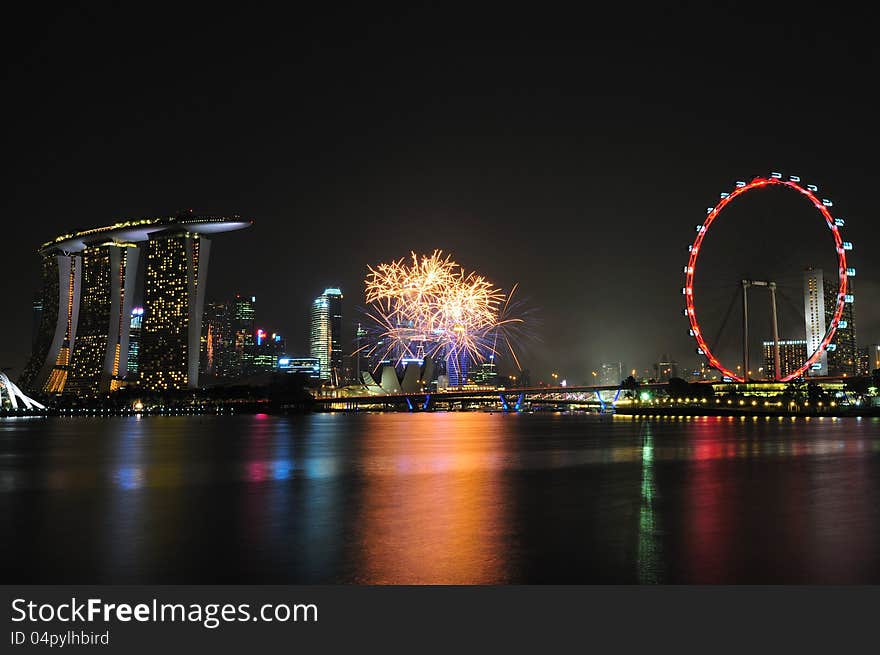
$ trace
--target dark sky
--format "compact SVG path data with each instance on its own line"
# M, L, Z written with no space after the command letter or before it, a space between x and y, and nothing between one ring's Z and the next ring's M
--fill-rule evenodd
M544 2L476 9L472 5L420 4L396 10L381 2L354 10L334 3L323 13L291 3L287 14L245 7L229 12L210 5L199 11L152 3L121 7L91 4L84 8L8 15L4 21L4 160L0 364L20 373L30 346L32 294L39 288L37 246L60 232L105 224L121 217L172 213L183 208L253 217L255 228L215 239L208 294L219 299L237 292L257 295L259 325L286 333L294 351L305 351L309 301L327 286L342 286L348 320L362 301L365 265L439 247L507 289L515 282L536 312L535 339L523 346L524 364L540 379L554 369L575 382L604 360L623 360L627 368L646 368L664 352L690 364L697 360L681 312L682 271L697 222L733 182L778 170L816 182L846 220L858 273L857 322L860 342L880 341L880 275L876 270L878 234L873 196L878 173L875 89L878 55L872 17L855 6L834 15L797 4L744 3L706 9L701 2L646 10L625 2L616 9L556 9ZM800 228L821 219L806 204L777 211L757 197L724 232L750 238L713 241L718 256L742 262L719 286L759 273L761 263L779 262L771 275L797 275L818 242L833 255L827 231ZM764 219L777 227L764 235Z

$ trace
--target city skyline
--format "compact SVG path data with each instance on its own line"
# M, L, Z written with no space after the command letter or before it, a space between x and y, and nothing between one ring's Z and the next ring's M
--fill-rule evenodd
M0 562L12 608L9 631L12 646L86 644L141 651L166 632L165 649L267 646L275 633L288 645L304 630L321 642L345 632L386 645L389 618L417 631L439 616L508 632L526 649L558 639L560 624L573 624L582 648L596 642L583 626L581 597L628 585L611 612L632 623L632 599L655 586L773 588L827 586L834 594L880 582L880 227L874 217L879 144L873 87L880 56L873 11L866 6L725 2L534 5L431 2L253 7L79 3L14 5L3 40L5 137L0 335ZM455 596L539 585L545 589L474 620ZM810 617L798 606L790 624L749 604L791 642ZM446 613L399 598L440 586ZM359 605L342 597L354 587L390 587ZM615 627L611 648L628 650L629 632ZM806 601L825 628L834 613ZM842 622L854 622L846 604L832 600ZM517 615L548 617L521 629ZM553 595L567 606L548 614Z
M217 242L213 255L236 263L213 270L208 298L252 292L264 297L263 317L291 338L289 351L305 354L308 326L303 311L318 290L337 283L346 293L343 315L357 316L365 265L431 243L496 280L515 280L541 314L540 337L523 356L536 378L566 366L565 375L585 378L604 361L617 360L649 366L665 352L685 367L696 361L686 324L676 320L681 259L705 206L739 177L776 170L809 175L832 195L848 223L856 264L869 262L878 240L872 223L873 133L856 128L868 103L855 79L871 70L872 54L861 41L823 32L809 17L767 13L751 42L754 58L748 61L727 52L745 18L722 10L688 8L694 19L661 36L645 25L598 14L594 19L613 28L585 40L580 32L516 31L523 16L509 15L487 33L490 16L480 14L439 41L436 33L420 39L406 30L429 14L416 7L390 22L367 20L361 37L341 27L348 41L319 28L323 16L307 15L299 28L316 36L289 49L261 32L244 36L253 47L244 57L215 51L198 60L205 75L188 70L158 80L155 72L176 70L175 56L164 53L162 35L139 56L121 54L119 61L97 61L92 50L77 51L56 84L35 88L23 73L12 73L11 85L23 104L10 109L19 131L12 143L22 155L4 204L7 216L24 217L8 227L8 265L22 274L6 298L12 310L0 318L0 362L17 379L26 363L31 323L28 309L40 278L33 252L50 235L92 224L91 216L145 215L181 206L254 215L260 227L230 243ZM72 34L90 34L102 19L72 10L50 22L47 33L30 43L15 43L14 61L24 60L48 43L50 53L66 51ZM233 13L204 24L195 16L178 16L194 43L209 44L217 35L238 35L249 23ZM192 86L201 99L218 99L215 118L167 107L162 99ZM823 94L810 93L801 79L760 72L747 62L790 60L822 85ZM875 301L858 304L859 343L880 342L880 312ZM862 264L857 282L860 300L880 297L879 272ZM51 120L61 94L81 87L83 100L62 121ZM232 124L254 130L254 140L223 140L216 128ZM778 219L792 231L813 218L796 208ZM87 150L70 147L82 131L102 136ZM241 98L227 98L229 76L247 81ZM813 52L807 28L820 30L830 47ZM793 234L788 251L805 251L815 236ZM267 257L271 247L296 243L294 257ZM701 30L691 27L702 18L717 47L705 51ZM296 77L311 101L303 104L284 81ZM531 56L511 55L525 38L539 45ZM83 62L116 81L110 94ZM142 129L134 136L128 131L130 116L141 116ZM809 259L792 262L788 271L825 263ZM266 64L264 79L248 75L257 62ZM756 240L754 262L772 255ZM167 157L181 147L192 151L194 159ZM363 41L372 48L363 61L354 57ZM654 45L652 58L643 57L639 41ZM322 242L330 225L333 246L308 248ZM411 53L407 61L388 58L402 49ZM32 57L36 71L47 71L46 61ZM360 96L356 111L346 100L351 92ZM89 180L96 176L104 180L99 194Z
M132 290L138 271L139 249L135 243L127 243L126 239L151 238L142 245L152 246L167 239L167 232L159 234L154 227L141 227L138 223L155 221L160 219L141 219L132 227L119 228L128 224L123 222L110 227L87 231L82 234L98 233L98 237L82 239L66 234L43 245L44 261L53 262L57 257L55 253L63 253L62 259L78 262L68 266L72 294L67 304L54 307L40 296L34 302L33 318L40 323L57 322L56 334L62 333L63 315L67 306L66 333L60 356L55 343L50 360L60 357L69 363L62 367L65 375L70 370L71 381L67 385L67 391L82 394L104 393L118 389L128 373L128 382L143 382L137 357L141 339L140 332L144 314L143 307L134 307L135 297L141 302L145 291L136 292ZM362 310L354 317L347 317L344 322L341 317L342 291L337 288L327 288L322 295L313 301L310 322L309 347L301 350L284 347L289 341L282 342L282 347L270 353L271 366L265 363L257 367L253 366L255 338L259 338L262 328L258 329L255 314L256 297L248 297L236 294L231 306L211 299L206 302L203 294L198 303L207 307L204 317L197 325L198 336L189 335L199 341L198 357L184 367L191 376L193 370L203 374L209 372L217 379L232 380L242 378L259 370L277 369L279 356L298 358L308 355L321 361L320 379L331 382L336 386L356 380L343 362L351 362L357 346L356 332L361 320L369 316ZM864 346L857 343L854 338L853 303L847 302L843 318L835 336L835 350L842 348L842 352L833 352L820 358L821 365L815 365L813 375L857 375L860 371L860 360ZM823 278L823 270L809 267L804 272L804 313L806 321L806 332L815 341L825 332L826 319L830 321L831 309L835 301L834 284ZM217 343L217 329L211 334L210 315L222 305L235 324L226 338L233 346L232 357L238 360L234 363L226 362L226 368L221 371L211 371L211 346ZM704 366L696 357L682 362L679 372L679 362L673 360L674 374L663 364L654 363L652 376L650 366L646 367L644 361L638 362L632 370L637 379L663 380L679 376L689 379L702 378ZM123 270L122 278L116 280L118 288L105 298L94 292L103 288L110 270ZM39 352L41 328L34 324L34 357L31 365L45 361L44 369L49 363L45 355ZM765 364L761 370L752 374L755 379L772 378L767 372L767 342L763 341L764 355L758 354L758 362ZM59 285L54 278L65 277L58 267L47 269L44 263L44 278L48 275L54 283L50 292L56 296ZM325 316L323 322L315 313L320 303L326 315L329 306L326 297L334 296L332 312L334 329L330 330L330 316ZM95 358L103 356L103 370L108 371L113 359L113 347L116 343L116 361L121 360L120 371L101 374L102 367ZM322 338L316 331L318 323L328 323L322 333L324 341L334 344L322 355L316 341ZM123 322L121 317L130 317L130 327L138 336L131 349L128 345L129 330L122 331ZM88 307L96 302L101 302L102 311L86 310L84 319L79 318L80 305ZM586 383L589 379L584 371L568 375L578 383ZM77 335L76 348L68 353L68 334ZM95 344L90 344L91 331L95 331L95 319L98 323ZM207 275L200 276L195 269L195 275L201 277L202 294L207 284ZM23 383L30 384L32 372L23 374ZM508 369L516 371L515 362L506 362ZM79 290L85 276L86 294ZM104 241L103 233L111 234L111 241ZM556 372L540 377L559 378ZM214 231L224 228L208 226L207 230ZM150 232L158 234L161 238L154 240ZM43 380L48 390L52 380ZM811 352L816 347L813 343L805 352ZM787 362L784 367L786 374L791 371ZM160 383L155 389L170 388ZM97 353L93 356L88 354L90 348ZM830 358L835 362L830 366L826 361ZM84 375L83 368L93 372ZM115 332L113 327L118 324L120 329ZM198 225L189 229L202 230ZM243 303L248 306L243 309L238 306ZM790 359L790 353L786 353L784 359ZM782 340L783 345L794 342ZM598 368L605 368L607 364L600 364ZM85 300L79 301L80 295L84 295ZM665 353L661 359L670 359ZM331 356L335 365L329 365ZM120 231L121 237L112 235ZM273 334L279 342L281 336ZM849 358L844 363L841 356ZM197 216L196 221L205 220ZM127 320L124 327L129 328ZM125 266L130 259L131 265ZM61 382L62 391L65 383Z

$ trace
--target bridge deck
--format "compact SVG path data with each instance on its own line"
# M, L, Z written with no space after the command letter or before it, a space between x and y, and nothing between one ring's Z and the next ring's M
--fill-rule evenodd
M591 386L539 387L500 389L460 389L435 392L422 391L407 393L328 397L315 397L315 402L325 404L352 403L356 404L383 403L405 403L408 398L410 401L425 400L429 397L437 401L454 400L476 400L497 399L501 396L512 397L523 395L527 397L560 395L569 397L580 394L593 394L597 392L607 391L616 392L622 388L618 385L589 385ZM639 385L639 389L665 388L669 385L665 383L650 383Z

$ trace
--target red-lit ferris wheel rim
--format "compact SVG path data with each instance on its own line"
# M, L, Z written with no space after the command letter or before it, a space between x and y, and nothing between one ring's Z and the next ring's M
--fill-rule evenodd
M844 309L848 287L848 274L845 243L842 238L838 224L829 211L830 201L820 200L814 193L815 187L800 186L798 178L783 179L775 174L768 178L757 177L747 184L738 183L735 189L727 194L722 194L721 199L714 208L709 209L705 220L697 230L697 235L690 249L689 261L685 271L685 286L683 290L686 300L685 312L690 322L691 332L698 344L698 352L706 357L710 365L724 375L738 382L744 382L749 372L743 370L743 376L739 376L723 365L713 353L703 337L702 331L697 318L694 299L694 283L696 267L700 250L709 229L724 208L737 197L752 190L773 186L787 187L807 197L819 211L833 235L838 262L839 278L839 285L835 310L831 323L821 343L800 368L779 380L785 382L799 378L819 360L832 340L840 322Z

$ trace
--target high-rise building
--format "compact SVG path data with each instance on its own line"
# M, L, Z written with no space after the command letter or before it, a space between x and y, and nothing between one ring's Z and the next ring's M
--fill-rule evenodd
M806 336L808 356L816 351L822 343L833 319L838 299L838 285L835 279L826 278L821 269L808 268L804 273L804 305ZM827 351L822 352L819 359L808 374L816 376L833 375L855 375L858 369L856 338L853 301L854 296L850 287L845 298L844 310L836 330L835 336Z
M660 362L654 363L654 379L660 382L665 382L673 378L680 378L678 362L671 360L668 356L664 354Z
M851 277L848 281L848 287L842 315L833 340L834 348L827 353L829 375L852 376L858 374L858 352L856 340L856 326L854 318L854 298L853 281ZM826 279L825 294L825 305L827 314L826 323L830 325L837 299L837 284L830 284Z
M779 340L780 378L788 376L802 366L808 356L806 340ZM772 380L776 379L774 350L774 342L766 339L763 343L763 373L765 378Z
M81 280L81 256L79 252L61 251L51 247L51 243L45 245L41 251L42 297L42 311L38 336L30 359L19 381L21 387L35 393L61 393L66 384L78 321Z
M115 389L125 376L129 351L130 314L138 280L143 280L144 312L137 367L147 388L162 390L197 384L202 302L207 271L208 240L204 235L246 228L253 223L236 217L197 216L187 212L178 216L124 220L108 226L62 235L42 245L42 311L38 339L22 377L22 385L33 391L93 394Z
M229 377L234 379L253 373L253 366L255 337L256 297L237 294L231 303L232 350Z
M77 335L72 354L70 370L64 392L79 395L93 395L113 391L120 387L127 374L130 323L139 255L139 249L132 244L110 242L86 246L82 252L82 285Z
M859 350L859 374L864 375L872 375L874 371L880 369L880 344L870 344Z
M624 370L622 362L601 363L598 373L597 382L601 385L619 385L625 377Z
M469 362L470 356L466 349L460 350L451 350L446 355L446 372L449 387L460 387L466 385L468 381L469 367Z
M257 328L255 335L255 342L252 349L253 355L251 365L253 373L263 373L275 370L278 366L279 357L284 353L284 341L280 334L268 334L263 328Z
M146 262L144 300L145 314L142 331L140 374L142 387L151 390L169 390L191 388L198 386L198 376L202 315L210 245L210 241L201 235L184 232L171 231L151 235L146 247Z
M231 318L230 303L224 302L212 302L205 305L202 324L200 367L200 373L218 379L234 378L233 370L235 353Z
M282 334L276 333L272 333L270 340L271 345L272 349L276 356L281 357L286 351L286 341Z
M126 379L130 382L136 381L138 377L138 370L140 345L143 317L144 311L143 307L134 307L131 311L129 326L129 343L127 363L127 367L128 375Z
M804 271L804 306L807 348L807 356L815 352L821 344L826 333L825 287L823 270L810 268ZM807 374L821 376L828 375L828 369L827 352L822 352L820 357Z
M490 353L486 359L476 365L473 374L473 378L475 383L483 385L494 384L497 380L497 367L495 361L495 353Z
M337 288L327 288L322 295L318 296L313 302L311 312L310 341L310 355L319 360L321 372L320 379L339 385L343 367L342 330L342 292Z

